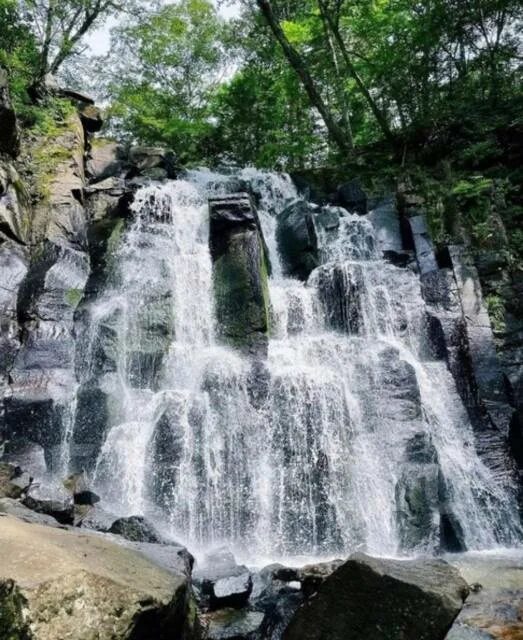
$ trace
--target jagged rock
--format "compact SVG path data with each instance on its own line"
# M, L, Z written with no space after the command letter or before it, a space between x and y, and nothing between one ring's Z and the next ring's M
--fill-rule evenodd
M259 640L264 618L264 613L257 611L253 611L239 610L231 608L212 612L205 616L205 621L207 625L206 638L209 640Z
M123 149L118 143L110 140L104 140L96 139L89 151L86 162L86 174L95 183L106 179L107 178L117 176L123 172L124 165L123 160Z
M361 215L367 214L368 209L367 200L367 196L358 179L354 179L339 186L337 190L337 199L340 205L352 212L355 212Z
M264 243L256 212L248 194L234 194L209 199L210 215L210 245L212 258L216 316L222 337L228 342L237 347L255 353L265 351L267 346L267 335L269 324L268 267Z
M31 488L28 494L23 500L23 504L27 507L36 512L50 516L62 524L74 524L74 504L73 497L64 489L58 485L46 484L48 485L35 483Z
M32 483L32 479L27 472L24 472L20 467L4 462L0 462L0 498L12 498L17 499L24 495Z
M18 173L10 163L0 165L0 230L9 238L20 244L25 245L30 241L31 218L31 212L30 199L27 190Z
M0 545L2 549L2 575L18 586L20 594L25 598L24 607L33 640L90 640L96 637L117 640L167 640L173 638L192 640L195 636L190 591L187 576L181 572L167 571L135 551L116 544L97 534L89 535L84 531L69 531L26 523L4 516L0 521ZM0 612L5 601L5 595L0 601Z
M467 585L455 569L442 560L412 560L402 561L378 559L359 553L352 556L323 582L315 596L304 603L295 614L284 634L284 640L314 640L324 638L332 640L443 640L459 612L468 593Z
M394 199L390 197L379 202L379 204L371 210L367 217L372 223L375 230L377 245L380 251L391 261L394 256L398 256L397 261L403 261L406 254L403 253L403 242L401 233L399 216Z
M237 565L233 555L227 549L220 549L206 557L203 567L196 570L194 574L194 580L201 593L201 605L213 609L218 609L230 607L241 608L248 602L253 586L252 576L249 570L244 565Z
M2 125L0 129L0 153L5 153L15 158L19 151L20 140L19 139L19 131L15 112L10 98L9 91L8 75L4 69L0 68L0 121Z
M80 118L86 132L93 133L99 132L103 125L103 120L100 109L93 104L84 104L79 109Z
M420 214L408 218L415 249L417 261L421 276L423 276L431 272L438 270L438 266L435 258L433 246L429 230L427 226L425 216Z
M277 218L277 241L280 254L286 273L291 276L306 280L313 269L319 265L318 248L318 242L314 224L314 214L316 210L315 206L303 201L298 201L288 206Z
M84 528L104 532L108 532L113 522L117 520L117 516L105 510L98 503L91 508L86 509L84 513L78 513L75 509L75 524Z
M177 161L173 152L161 147L136 146L131 148L129 152L129 161L131 168L128 173L129 178L139 175L147 175L147 172L159 168L165 170L165 178L175 179L178 170Z
M138 542L165 543L164 539L158 532L154 526L145 518L141 516L129 516L131 517L121 518L112 523L108 532L122 536L128 540Z

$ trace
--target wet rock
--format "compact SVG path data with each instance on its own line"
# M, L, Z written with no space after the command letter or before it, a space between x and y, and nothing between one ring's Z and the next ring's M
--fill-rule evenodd
M231 552L226 549L219 549L205 557L203 566L195 571L193 578L201 594L200 603L205 608L218 609L227 607L240 608L246 605L253 588L253 582L251 573L245 566L237 564Z
M191 598L187 576L180 572L166 571L134 550L117 544L99 535L89 535L84 531L60 529L25 523L10 517L2 517L0 521L0 545L2 549L2 574L16 584L26 601L24 614L35 639L56 640L90 640L96 637L117 640L166 640L174 638L189 640L195 636L192 631L194 615L191 611Z
M165 543L164 539L152 524L145 518L141 516L131 516L124 518L120 518L113 522L109 530L109 532L123 537L130 541L156 543Z
M323 638L331 640L443 640L462 607L468 592L467 585L455 569L442 560L417 560L399 561L378 559L358 553L352 556L323 582L315 596L307 601L298 609L284 634L284 640L313 640Z
M52 517L62 524L74 524L74 502L72 496L62 487L57 484L43 484L35 483L31 487L23 502L25 506L38 513L47 515Z
M216 315L220 334L229 343L243 350L253 353L264 353L267 347L269 322L268 265L264 241L256 212L248 194L234 194L209 199L210 213L210 244L213 268Z
M316 210L315 206L303 201L298 201L288 206L277 218L277 240L279 250L285 271L288 275L306 280L313 269L319 265L318 248L318 242L313 217Z
M82 514L75 510L75 525L102 532L108 532L113 522L117 520L117 516L107 511L97 503L92 508L86 509L84 513Z
M46 473L45 455L43 447L31 441L22 439L18 440L5 442L2 460L22 468L35 478L43 477Z
M416 256L420 273L423 276L428 273L439 270L436 260L429 230L424 215L413 215L408 220L414 244Z
M26 493L32 483L32 479L27 472L24 472L20 467L4 462L0 462L0 498L11 498L18 499Z
M337 200L340 205L352 212L355 212L361 215L367 214L368 209L367 196L358 179L354 179L337 187Z
M425 550L429 552L439 547L440 524L439 503L439 478L440 470L437 461L437 453L427 433L418 433L408 440L405 453L405 461L402 466L402 471L395 490L398 525L402 549L409 550Z
M19 244L24 245L28 244L30 240L30 235L32 211L29 193L15 168L10 163L0 164L0 231L7 237Z
M5 153L13 157L17 156L19 149L19 132L15 113L9 93L9 86L7 73L4 69L0 68L0 121L2 125L0 129L0 153Z
M264 613L257 611L251 611L232 609L221 609L221 610L210 613L205 616L205 621L207 626L206 637L209 640L257 640L261 637L260 635L264 618Z

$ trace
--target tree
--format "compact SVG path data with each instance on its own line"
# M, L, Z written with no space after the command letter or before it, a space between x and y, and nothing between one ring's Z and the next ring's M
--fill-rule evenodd
M332 140L339 148L342 152L350 150L352 138L350 134L341 127L335 120L332 114L325 103L320 92L315 83L303 59L298 52L289 41L274 12L270 0L256 0L258 7L265 18L275 38L281 47L288 61L300 79L312 105L317 109L321 116Z
M103 20L115 13L133 8L130 3L118 0L21 0L22 12L27 23L33 30L39 42L39 59L37 64L35 82L40 81L47 73L56 74L67 58L77 52L83 37Z
M225 73L227 57L223 44L225 26L210 0L182 0L178 3L166 5L143 16L138 20L131 18L113 31L111 53L102 66L110 70L107 86L107 98L112 99L109 113L113 129L123 135L127 134L148 143L164 143L178 151L180 156L189 160L200 154L207 155L206 145L212 144L213 124L209 110L210 101Z

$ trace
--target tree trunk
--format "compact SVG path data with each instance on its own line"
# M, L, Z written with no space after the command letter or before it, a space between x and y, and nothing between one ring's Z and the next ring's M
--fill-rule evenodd
M329 111L312 78L305 64L300 55L288 40L273 12L271 4L268 0L256 0L258 6L269 26L275 38L280 45L288 61L299 77L312 105L318 110L324 122L330 137L342 152L346 152L350 151L350 146L349 139L346 133L336 122L332 115Z
M351 60L348 52L338 27L334 22L331 16L321 1L319 0L320 9L324 11L327 22L342 54L344 61L348 71L355 81L360 91L366 100L386 139L394 145L395 139L385 116L381 111L371 95L365 84L359 75Z

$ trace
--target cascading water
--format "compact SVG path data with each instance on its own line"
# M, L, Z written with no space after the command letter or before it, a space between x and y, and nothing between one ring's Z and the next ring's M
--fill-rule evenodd
M445 362L422 358L424 305L417 275L381 260L371 220L342 211L337 230L318 230L323 265L314 270L306 284L284 277L276 242L277 215L298 195L288 176L245 170L233 177L202 171L188 172L185 179L142 188L134 201L134 218L114 259L113 274L104 292L91 305L79 355L82 382L98 376L98 384L108 401L107 430L93 473L96 486L111 509L122 514L145 513L192 547L229 541L253 557L341 554L361 547L378 555L437 549L440 517L457 525L469 549L515 543L519 535L515 504L474 452L473 431ZM261 400L252 401L253 365L250 358L218 343L214 324L212 267L208 244L208 195L249 189L257 195L260 222L273 266L270 282L271 330Z

